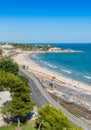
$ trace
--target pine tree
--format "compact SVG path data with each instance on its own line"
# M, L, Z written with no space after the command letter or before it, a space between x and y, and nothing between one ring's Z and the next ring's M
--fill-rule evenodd
M14 60L8 59L3 59L5 60L1 60L0 63L0 69L4 70L4 71L12 73L16 75L18 74L19 68L18 64L14 62L12 61Z
M15 75L4 71L0 71L0 85L3 85L4 88L10 91L12 100L8 102L8 105L3 108L3 113L5 114L10 113L10 117L17 117L18 123L18 127L20 127L20 117L25 116L30 113L33 109L34 102L32 100L30 96L30 90L28 86L18 77Z
M54 106L48 105L46 105L44 106L38 110L39 115L37 119L36 120L36 128L38 128L38 130L73 130L71 129L76 130L84 130L81 128L75 127L68 119L63 113L60 109L56 109Z

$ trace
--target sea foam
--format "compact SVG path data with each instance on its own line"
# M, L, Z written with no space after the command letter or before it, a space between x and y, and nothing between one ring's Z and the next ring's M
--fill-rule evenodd
M48 66L52 68L59 68L56 66L52 65L48 63L47 64Z
M71 74L71 71L63 69L61 69L62 71L67 73Z
M84 75L83 77L87 79L91 79L91 77L89 76Z

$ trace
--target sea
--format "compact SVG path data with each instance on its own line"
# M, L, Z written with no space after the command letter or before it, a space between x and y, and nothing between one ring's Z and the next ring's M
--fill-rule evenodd
M41 66L48 69L56 72L60 74L62 74L66 76L79 81L84 83L89 84L91 85L91 44L85 43L84 44L80 43L72 43L74 44L67 43L61 44L63 43L57 43L53 44L47 44L50 45L61 48L68 49L70 49L82 51L84 52L72 53L52 53L38 54L34 54L30 56L31 59Z

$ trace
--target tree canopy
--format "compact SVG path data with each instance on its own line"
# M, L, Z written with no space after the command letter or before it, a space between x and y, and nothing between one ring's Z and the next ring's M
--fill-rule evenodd
M2 49L0 49L0 56L2 53Z
M49 49L55 47L51 45L50 46L45 44L41 45L43 44L25 44L13 43L14 44L10 43L14 48L21 48L22 50L33 51L48 51Z
M29 88L20 78L13 74L8 72L6 72L2 70L1 72L0 70L0 85L2 85L4 89L8 90L10 91L12 100L8 102L8 105L4 107L3 108L3 113L6 114L8 113L6 112L10 113L10 117L18 117L16 118L20 120L20 117L25 116L30 113L33 109L34 102L32 100L30 96L30 90Z
M14 62L12 61L14 60L8 59L3 59L5 60L0 60L0 69L1 69L7 72L10 72L16 75L17 73L18 75L19 68L18 64Z
M68 119L63 113L60 109L56 109L54 106L48 105L46 105L44 106L38 110L39 115L37 119L36 120L36 128L39 128L39 130L71 130L69 129L74 130L84 130L81 128L75 127Z
M18 75L19 78L27 85L28 85L28 78L27 80L26 76L22 75Z

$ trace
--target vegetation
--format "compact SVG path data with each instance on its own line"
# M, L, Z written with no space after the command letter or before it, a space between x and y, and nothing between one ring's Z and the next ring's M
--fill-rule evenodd
M0 56L2 54L2 50L0 48Z
M19 68L18 64L13 61L14 60L8 59L3 59L5 60L1 60L0 63L0 69L6 71L4 72L9 72L14 74L18 76L27 86L28 84L28 80L25 76L21 75L18 74Z
M36 128L32 127L25 125L27 126L23 126L22 129L23 130L38 130Z
M33 109L34 102L31 99L30 95L30 91L29 87L25 85L25 83L21 81L21 79L13 74L3 71L0 71L0 81L1 81L0 83L4 88L5 89L10 91L11 93L12 100L8 102L8 104L3 108L3 112L6 116L8 112L9 114L10 112L9 118L12 118L10 117L14 118L16 117L18 121L18 128L20 125L20 118L24 116L25 116L30 113Z
M22 44L14 43L16 44L12 43L14 44L10 44L16 48L21 48L23 50L31 51L29 50L34 51L47 51L52 47L54 46L43 45L45 44L41 45L43 44L39 45L38 43L38 45L34 44Z
M2 126L4 127L0 127L0 130L14 130L16 128L13 126ZM27 126L22 126L22 130L36 130L36 129L30 126L26 125Z
M14 127L12 126L2 126L4 127L0 127L0 130L14 130Z
M20 75L17 76L26 84L24 85L28 85L28 78L27 80L26 76Z
M8 90L10 91L12 100L8 102L7 103L3 108L2 111L5 116L6 118L7 116L8 121L15 122L17 119L18 125L19 128L20 126L20 122L23 121L23 122L26 121L27 118L25 118L33 109L34 102L32 100L30 94L30 90L27 84L28 84L28 81L26 77L21 75L18 75L18 71L19 69L18 65L11 60L9 59L5 59L7 60L1 60L0 63L0 89ZM61 110L55 108L55 107L48 105L46 105L44 106L38 110L38 114L39 113L37 120L36 118L36 128L38 128L38 130L73 130L84 130L81 128L75 127L67 118L63 113ZM23 130L33 129L28 126L24 127L23 128L22 126ZM2 127L2 129L0 128L2 130L8 130L8 127ZM12 127L9 127L9 130L13 130L14 127L10 126Z
M17 63L13 62L14 61L10 59L6 59L4 60L0 60L0 69L1 69L7 72L10 72L16 75L17 73L18 75L19 68Z
M81 128L75 127L67 118L63 113L61 110L55 108L55 107L48 105L46 105L44 106L38 110L39 115L37 119L36 120L36 128L38 128L40 130L71 130L69 129L74 130L84 130Z

